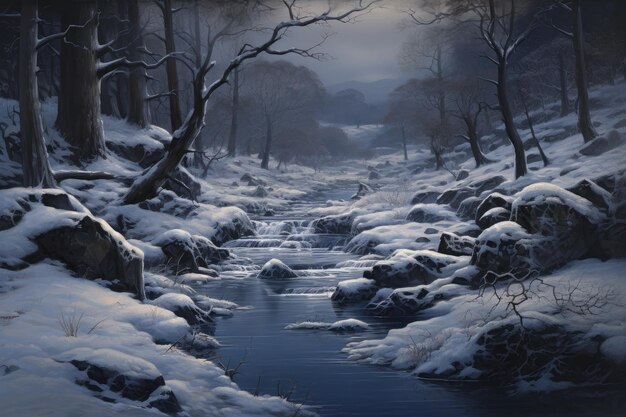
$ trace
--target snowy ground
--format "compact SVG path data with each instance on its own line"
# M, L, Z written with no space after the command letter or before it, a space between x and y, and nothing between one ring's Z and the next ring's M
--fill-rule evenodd
M115 204L126 189L120 181L64 181L63 188L81 201L91 212L115 225L121 214L132 226L124 235L148 257L161 254L155 245L171 229L220 240L223 226L238 221L254 226L245 213L277 212L323 189L355 189L360 181L368 184L376 191L357 201L338 198L308 213L313 217L350 213L353 237L346 248L360 255L369 252L387 257L399 249L436 250L441 231L462 232L474 225L458 218L454 210L440 208L434 212L442 218L425 222L407 222L411 198L418 190L438 192L503 175L507 180L497 188L517 192L531 183L546 182L565 187L581 180L625 169L626 145L597 156L583 156L578 152L584 141L576 132L574 114L535 125L551 164L531 163L529 175L513 181L512 148L504 141L487 154L497 162L475 169L468 147L460 146L449 165L452 170L468 169L470 177L457 182L446 170L434 171L428 151L411 146L408 162L399 151L368 161L344 161L330 164L319 170L292 164L282 171L261 169L258 158L244 156L216 161L206 177L198 179L202 191L195 203L176 196L157 212L136 206L121 207ZM188 415L253 416L304 414L304 410L279 398L254 396L242 391L212 362L194 357L176 348L175 342L191 331L189 324L159 303L141 303L125 293L115 293L93 281L77 279L59 263L46 261L18 271L0 269L0 415L70 415L153 415L159 412L100 387L115 403L101 401L75 382L82 374L68 359L82 357L151 378L162 374L165 384L160 390L173 392ZM480 337L493 328L519 319L488 292L479 298L444 279L430 289L454 295L431 308L427 317L389 333L383 340L368 340L345 347L348 358L410 370L417 374L441 373L454 362L468 363ZM598 294L609 300L596 315L576 315L546 297L532 298L521 307L529 323L548 322L589 337L602 336L601 353L619 366L626 363L626 315L624 307L626 262L622 260L574 262L544 279L564 294L577 285L575 294ZM602 136L615 129L626 142L626 88L624 84L592 90L593 118ZM158 150L168 135L159 129L139 130L105 116L104 123L107 139L115 143ZM52 150L53 169L76 169L67 159L69 152L53 127L55 103L43 105L44 124ZM175 282L162 271L146 272L146 283L165 292L191 294L184 281L219 279L205 274L187 274ZM110 152L107 158L86 165L85 169L109 171L130 179L140 171L138 164ZM291 328L344 329L348 327L364 328L360 323L295 323ZM8 161L4 148L0 158L3 178L10 178L19 172L19 164ZM204 300L226 314L237 314L236 307L223 300ZM0 99L1 120L11 126L10 110L16 103ZM76 334L67 336L63 323L76 322ZM547 389L547 380L539 380L527 389ZM467 365L462 376L472 378L478 371ZM249 185L243 175L249 174L262 185ZM483 146L500 142L497 137L486 137ZM186 219L180 213L192 209L196 215ZM360 263L371 265L371 257L365 257ZM9 253L4 242L0 254ZM522 129L525 140L531 133Z

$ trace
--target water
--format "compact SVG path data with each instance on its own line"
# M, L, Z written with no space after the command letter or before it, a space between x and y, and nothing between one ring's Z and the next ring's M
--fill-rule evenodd
M330 300L330 295L338 281L362 276L363 268L334 268L337 263L356 258L340 250L346 237L334 235L313 236L309 226L308 208L323 204L327 199L350 198L352 189L335 190L294 206L289 211L272 218L256 218L265 224L258 229L263 235L256 239L243 239L228 243L229 250L237 256L249 258L254 265L222 273L222 280L208 283L198 290L211 296L230 300L248 308L237 311L232 317L218 319L215 335L222 345L214 357L232 368L243 362L234 378L241 388L253 393L288 396L292 401L304 403L324 416L333 417L402 417L423 416L427 417L538 416L623 416L624 402L619 400L586 403L567 401L551 396L514 400L494 388L481 387L476 384L438 384L422 381L405 372L348 361L342 350L350 341L385 337L389 329L405 326L401 319L379 318L365 315L363 305L339 306ZM283 330L287 324L306 320L332 322L349 318L357 318L370 324L370 329L362 333L335 333L323 330ZM299 273L298 278L277 282L257 279L255 270L272 258L279 258ZM298 242L299 246L285 246L284 242Z

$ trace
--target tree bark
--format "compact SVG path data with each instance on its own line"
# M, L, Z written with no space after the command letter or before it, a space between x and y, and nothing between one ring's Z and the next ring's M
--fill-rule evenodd
M498 71L497 94L499 107L503 118L507 135L514 149L515 159L515 177L518 178L527 174L527 168L525 152L522 140L515 125L513 116L508 97L506 84L507 76L506 62L499 60L498 67Z
M269 169L269 159L271 150L272 142L272 122L270 116L266 114L266 138L263 152L262 157L261 168L265 169Z
M36 0L22 0L21 7L19 65L20 74L19 79L20 130L22 158L23 184L29 186L56 187L56 183L49 162L45 142L39 102L37 75L37 55L38 25L38 5Z
M585 143L594 139L597 135L591 119L589 105L587 71L585 62L584 39L581 10L581 0L574 0L572 4L573 34L573 39L576 61L576 82L578 94L578 126L583 136Z
M130 69L128 84L128 114L127 118L128 122L143 128L149 125L149 120L148 109L146 105L146 70L140 67ZM143 58L140 50L145 46L141 30L141 19L138 0L128 0L128 9L129 27L130 31L129 36L131 42L128 49L128 56L130 61L139 61Z
M561 107L561 117L565 116L571 112L569 99L568 92L567 78L565 68L563 53L559 52L558 58L559 70L560 93Z
M168 90L172 93L169 97L171 130L174 131L180 127L182 123L182 116L179 98L179 86L176 60L173 56L166 60L166 70L168 86ZM172 4L171 0L164 0L162 10L164 22L165 47L167 55L176 52L174 34L172 8Z
M476 123L472 119L470 115L463 117L467 130L467 139L470 145L470 148L477 168L486 163L490 162L483 153L480 144L477 129Z
M96 72L97 59L96 55L97 37L97 9L95 1L75 1L63 8L62 25L64 29L70 24L84 26L71 29L66 37L67 41L62 43L61 51L60 80L61 89L58 99L58 112L56 122L56 128L69 144L74 146L79 157L85 160L105 156L105 147L103 127L100 115L100 81Z
M232 103L232 107L231 120L228 144L227 149L228 155L232 157L236 156L237 140L238 115L239 99L239 69L235 69L234 72L233 84Z

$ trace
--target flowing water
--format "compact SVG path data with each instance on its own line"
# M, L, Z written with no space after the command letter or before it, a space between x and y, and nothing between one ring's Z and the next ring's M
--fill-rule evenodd
M347 236L312 234L309 226L312 219L307 213L310 208L320 206L328 199L349 198L356 186L351 188L330 190L293 206L287 211L273 217L256 219L259 236L232 241L225 245L237 258L232 261L230 270L222 272L222 280L212 282L199 289L212 297L229 299L246 308L236 311L232 317L218 319L215 335L222 345L214 358L230 368L239 367L234 379L240 387L254 393L284 396L295 402L303 402L323 416L399 417L420 416L430 417L479 416L612 416L623 404L607 402L582 406L548 396L528 400L514 401L493 389L479 388L474 384L439 384L424 382L405 372L349 361L342 349L350 341L385 337L389 329L405 326L401 320L366 315L362 305L338 306L329 299L338 281L361 277L364 268L335 267L338 263L357 258L342 251ZM361 333L336 333L325 330L284 330L287 324L303 321L333 322L354 317L370 324L370 329ZM298 278L279 281L256 279L257 272L264 263L273 258L279 259L298 272Z

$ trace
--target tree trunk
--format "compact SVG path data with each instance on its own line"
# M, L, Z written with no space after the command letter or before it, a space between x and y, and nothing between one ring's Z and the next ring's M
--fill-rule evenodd
M564 58L562 52L559 52L558 58L559 68L560 93L561 107L561 117L565 116L570 113L570 103L568 93L567 78L565 69Z
M270 116L266 114L266 123L267 127L266 134L266 139L264 148L262 156L261 168L265 169L269 169L269 159L271 150L272 142L272 122Z
M594 139L597 135L590 116L589 101L587 86L587 71L585 62L584 39L582 24L581 5L581 0L574 0L572 5L573 31L573 39L576 61L576 80L578 95L578 126L583 136L585 143Z
M403 151L404 155L404 159L405 161L408 160L407 145L406 139L405 130L404 124L402 124L401 129L402 137Z
M518 178L527 174L527 168L525 152L522 140L520 137L515 124L508 97L506 82L507 75L506 66L506 62L498 62L498 73L497 94L499 107L503 118L507 135L514 149L515 159L515 177Z
M130 69L128 85L128 114L127 118L128 122L143 128L149 125L148 109L146 105L146 70L141 67ZM141 19L138 0L128 0L128 13L130 33L129 37L131 41L128 48L128 56L130 61L139 61L143 58L140 51L144 44L141 27Z
M438 102L440 122L442 127L446 125L446 96L445 89L443 84L444 80L443 70L442 55L442 49L440 45L438 45L436 51L437 73L437 79L439 83Z
M527 104L523 96L521 96L522 103L524 108L524 111L531 134L532 139L538 150L542 159L544 166L545 167L549 165L549 160L544 152L538 139L535 133L534 127Z
M469 115L463 119L465 120L467 131L467 137L473 157L475 160L476 168L490 161L485 157L480 146L479 138L476 125Z
M24 186L57 187L49 164L45 142L39 102L37 75L37 55L36 44L38 37L38 5L36 0L22 0L21 6L19 65L19 92L20 126L23 180Z
M171 130L173 132L181 126L182 122L182 117L178 93L180 93L179 89L176 59L171 57L166 60L166 70L168 86L168 91L172 93L169 97ZM171 0L164 0L162 9L164 22L165 42L166 53L169 54L176 51L174 35L172 8Z
M106 1L99 4L99 11L102 18L99 22L97 30L99 39L104 43L116 38L122 29L120 23L115 19L110 19L119 12L119 1ZM113 76L101 81L101 92L100 96L101 110L101 114L112 116L118 118L122 117L120 112L118 94L118 76ZM111 55L120 55L116 53Z
M235 69L234 72L233 86L232 101L232 108L230 129L227 149L228 151L228 155L232 157L236 156L237 138L237 133L239 97L239 69Z
M61 135L72 145L76 148L77 155L82 159L90 159L105 155L104 133L100 116L100 81L96 73L97 15L96 1L74 1L68 7L64 7L62 19L64 28L71 24L85 26L71 29L66 37L68 42L62 42L61 53L60 78L61 90L58 99L58 112L56 122L56 127Z

